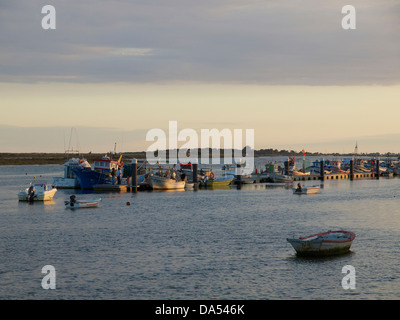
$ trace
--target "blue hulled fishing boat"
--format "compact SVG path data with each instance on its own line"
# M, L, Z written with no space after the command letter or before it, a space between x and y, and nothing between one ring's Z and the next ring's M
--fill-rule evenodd
M122 177L123 162L121 162L122 154L117 162L113 160L107 154L100 159L94 159L94 164L92 168L73 168L72 170L76 177L82 189L93 189L94 185L114 184L118 184L118 171L121 170L120 177Z

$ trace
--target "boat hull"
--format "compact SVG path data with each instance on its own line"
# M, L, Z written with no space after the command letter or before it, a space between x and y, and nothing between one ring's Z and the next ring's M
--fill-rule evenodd
M150 180L150 184L154 191L155 190L175 190L184 189L185 187L186 182L184 181L177 181L172 179L160 177L152 176Z
M48 191L35 193L35 194L32 199L33 200L30 200L27 190L25 191L20 191L18 194L18 200L20 201L51 201L58 189L54 188Z
M309 236L304 238L288 238L287 240L292 246L295 250L297 255L304 256L325 256L343 254L349 252L350 248L355 237L354 233L346 231L331 231L333 232L328 232ZM340 235L344 235L341 239Z
M319 193L320 189L320 187L312 186L314 187L302 187L300 192L297 188L293 187L292 190L294 194L315 194Z
M190 183L186 181L185 184L185 188L187 189L194 188L194 183Z
M285 175L275 173L271 173L269 174L269 178L272 182L276 182L277 183L282 182L286 183L293 182L293 178L291 176Z
M55 188L60 189L73 189L80 188L80 186L77 179L73 178L68 178L55 177L53 180L52 186Z
M293 169L292 174L296 176L301 175L301 176L306 175L310 175L310 172L305 172L294 170Z
M206 182L206 186L209 187L227 186L233 181L234 177L231 177L227 179L223 179L219 180L217 179L211 180L207 180Z
M108 184L112 185L113 181L112 177L108 174L104 174L90 169L83 169L77 168L79 169L73 169L73 171L80 186L83 189L93 190L94 185L99 185ZM116 184L116 179L114 179L114 184Z
M71 201L65 201L65 204L66 208L70 209L87 208L93 208L98 207L99 204L101 200L101 198L97 199L81 200L78 200L74 203L69 202Z

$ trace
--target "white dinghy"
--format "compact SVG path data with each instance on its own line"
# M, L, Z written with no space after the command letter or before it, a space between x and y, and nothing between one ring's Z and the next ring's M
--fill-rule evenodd
M76 196L74 195L72 195L68 201L64 201L66 208L72 209L85 208L91 208L98 207L99 203L101 202L101 198L92 199L88 199L76 200Z

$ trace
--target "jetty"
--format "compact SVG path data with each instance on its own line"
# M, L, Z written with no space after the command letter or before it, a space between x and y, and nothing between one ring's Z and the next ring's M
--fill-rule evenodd
M340 180L351 179L350 174L348 173L332 173L330 174L325 174L322 179L322 177L318 174L302 175L293 175L293 181L298 181L319 180ZM374 173L354 173L353 175L353 179L364 179L368 178L372 179L377 177Z

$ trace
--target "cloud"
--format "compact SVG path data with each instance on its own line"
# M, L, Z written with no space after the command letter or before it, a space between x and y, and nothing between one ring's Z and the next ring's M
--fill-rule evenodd
M352 2L357 11L357 30L345 30L341 29L341 4L316 0L258 1L221 0L189 1L178 0L162 1L89 0L82 2L73 2L65 0L54 0L52 4L57 11L57 30L41 30L41 9L46 3L40 0L25 2L4 0L0 6L0 67L2 71L0 81L6 82L13 81L31 82L38 75L55 82L59 78L77 82L106 82L113 81L136 82L167 82L171 81L202 82L229 82L296 85L339 85L396 84L400 82L400 64L398 58L400 51L399 27L400 15L399 4L392 0L356 0Z

